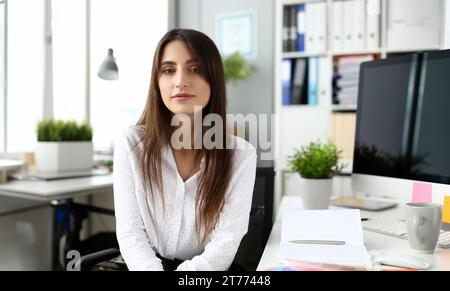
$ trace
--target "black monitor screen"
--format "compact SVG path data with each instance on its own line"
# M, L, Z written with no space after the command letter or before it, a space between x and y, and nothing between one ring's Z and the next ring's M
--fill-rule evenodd
M353 172L358 173L450 184L450 132L447 128L450 124L450 82L448 78L450 74L450 55L448 51L414 54L382 60L364 63L361 66L358 102L356 138Z
M418 173L418 178L435 182L449 184L450 180L450 55L449 51L425 54L423 59L417 105L417 111L415 125L415 130L412 147L412 155L418 157L420 161L413 170Z

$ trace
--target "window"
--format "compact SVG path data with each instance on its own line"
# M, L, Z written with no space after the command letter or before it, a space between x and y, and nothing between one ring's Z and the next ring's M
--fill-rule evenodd
M87 78L86 53L86 0L53 0L52 3L52 64L53 80L52 84L53 90L53 117L60 119L68 119L75 120L80 122L86 119L86 82Z
M146 102L150 81L151 68L154 51L158 42L168 29L168 0L162 1L134 0L127 1L111 0L96 0L91 2L91 75L90 86L91 110L90 119L94 132L94 145L96 150L108 150L117 131L126 126L136 124ZM97 70L107 54L108 48L112 48L119 68L119 79L115 81L106 81L97 77Z
M38 120L42 118L43 113L45 74L45 0L16 0L7 2L7 76L7 86L6 123L7 137L6 150L15 152L24 151L33 151L36 138L36 127Z
M5 105L5 72L6 74L5 60L6 54L5 56L6 41L5 37L6 37L5 31L6 27L5 26L6 22L5 5L4 1L0 0L0 152L4 150L5 144L4 136L5 114L5 109L4 111Z
M94 145L96 150L109 149L115 133L119 129L136 123L145 105L150 80L151 64L155 47L160 38L168 30L169 0L152 1L140 0L119 1L115 0L16 0L0 5L0 68L6 68L6 77L2 78L5 72L0 72L0 151L18 152L33 151L36 140L36 125L44 116L81 121L87 119L87 114L90 110L89 118L94 130ZM97 71L109 48L113 49L119 68L119 81L106 81L97 77ZM2 28L7 17L7 40L3 41L4 32ZM3 96L3 78L7 83L7 94ZM6 51L6 67L3 58L3 51ZM6 14L1 10L6 5Z

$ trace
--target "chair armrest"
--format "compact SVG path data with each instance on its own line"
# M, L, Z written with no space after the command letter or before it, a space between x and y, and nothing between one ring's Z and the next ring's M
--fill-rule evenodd
M120 255L120 251L117 249L112 248L90 254L82 256L80 260L80 270L83 271L87 271L91 269L94 266L99 263L110 260Z

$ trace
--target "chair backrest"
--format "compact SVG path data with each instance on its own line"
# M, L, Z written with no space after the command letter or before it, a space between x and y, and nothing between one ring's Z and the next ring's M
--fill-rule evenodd
M247 270L255 270L261 257L270 234L273 223L273 210L274 188L274 181L275 171L272 163L258 166L256 176L251 210L248 231L242 240L234 260L234 263Z

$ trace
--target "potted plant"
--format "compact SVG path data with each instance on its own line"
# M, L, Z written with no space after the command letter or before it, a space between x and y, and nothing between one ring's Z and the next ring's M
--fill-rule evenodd
M223 65L224 69L225 80L227 85L227 93L230 101L232 98L232 94L229 86L235 85L239 82L247 79L251 76L258 71L257 67L249 63L242 55L239 51L237 51L227 56L222 56ZM245 129L239 124L233 124L233 133L245 139Z
M332 190L332 178L337 174L341 172L344 165L339 165L339 161L341 152L331 140L323 144L318 141L312 142L306 146L302 146L300 150L296 149L294 155L289 158L288 162L290 169L300 174L301 186L300 194L303 202L304 209L328 209Z
M256 67L248 63L246 59L239 52L235 52L235 53L223 58L223 62L225 78L226 82L232 81L235 85L238 81L247 79L254 73L257 71Z
M36 166L38 171L43 172L57 172L64 171L87 170L92 168L93 162L92 127L86 122L79 124L74 121L67 121L51 119L44 119L38 123L37 130L38 141L36 147Z

